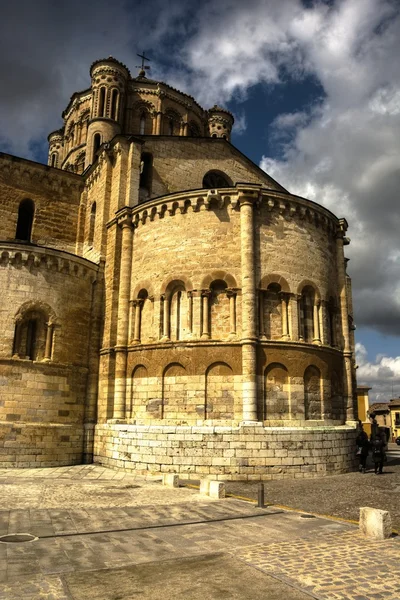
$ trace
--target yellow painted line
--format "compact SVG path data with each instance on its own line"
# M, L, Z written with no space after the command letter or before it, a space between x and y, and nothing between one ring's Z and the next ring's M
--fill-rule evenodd
M316 517L323 518L327 518L333 520L358 525L359 521L323 514L310 512L302 509L290 507L283 505L268 503L264 504L265 507L272 506L290 512L294 512L306 514L310 514ZM257 500L250 498L233 494L226 494L226 497L234 498L253 503L257 503ZM189 487L195 489L199 489L199 486L190 484L185 485L185 487ZM392 529L392 533L400 536L400 532L398 530Z

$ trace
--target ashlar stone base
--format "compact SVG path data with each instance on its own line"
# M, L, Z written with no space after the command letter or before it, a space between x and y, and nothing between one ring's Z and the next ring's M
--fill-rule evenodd
M347 472L355 469L355 443L356 431L354 426L296 427L265 427L261 424L245 424L237 426L204 426L138 425L110 422L95 426L94 461L109 467L120 468L137 472L176 473L183 479L207 477L214 480L262 480L310 477Z

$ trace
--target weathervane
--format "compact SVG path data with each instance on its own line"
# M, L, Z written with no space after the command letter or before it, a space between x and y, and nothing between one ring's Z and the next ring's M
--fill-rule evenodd
M150 63L150 59L145 56L145 52L142 53L144 54L138 54L136 55L142 59L142 63L141 66L137 66L135 67L141 69L139 73L139 77L144 77L146 73L146 69L147 70L151 69L149 65L145 65L145 61L149 61Z

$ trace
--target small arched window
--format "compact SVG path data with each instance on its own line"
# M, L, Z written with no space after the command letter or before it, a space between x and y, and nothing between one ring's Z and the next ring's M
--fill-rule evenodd
M111 102L111 118L115 120L118 120L118 102L119 94L117 89L113 89L112 91Z
M14 339L13 356L24 359L35 360L51 359L53 340L53 334L54 328L52 324L48 322L47 316L40 310L33 309L26 313L21 320L16 323Z
M146 113L144 112L143 111L140 117L140 127L139 132L142 136L143 135L145 134L146 122Z
M101 135L98 133L96 133L93 138L93 157L92 161L93 163L96 159L96 155L101 145Z
M301 331L300 333L305 342L312 343L314 336L314 313L315 293L314 289L310 286L305 286L302 291L300 302L300 319Z
M96 202L93 202L91 209L90 216L89 227L89 231L88 242L90 246L93 246L94 234L95 230L96 212Z
M174 122L171 118L168 122L168 135L173 136L174 134Z
M18 218L15 238L20 241L31 242L31 237L34 215L34 211L35 207L33 201L29 199L25 199L20 203L18 213Z
M105 87L101 87L99 91L99 102L98 115L99 117L103 117L104 116L105 106L105 101L106 91Z
M203 179L203 188L210 189L232 187L232 183L226 174L220 171L215 170L211 170L206 173Z
M51 156L51 167L56 167L57 165L57 154L55 153L54 152Z

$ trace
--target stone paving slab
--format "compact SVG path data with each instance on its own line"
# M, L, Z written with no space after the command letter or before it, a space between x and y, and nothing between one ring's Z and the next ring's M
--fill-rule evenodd
M275 576L284 582L297 586L321 600L400 600L400 541L398 537L383 541L365 539L356 529L350 531L326 534L323 538L314 536L276 544L263 544L236 551L235 557L260 570Z

